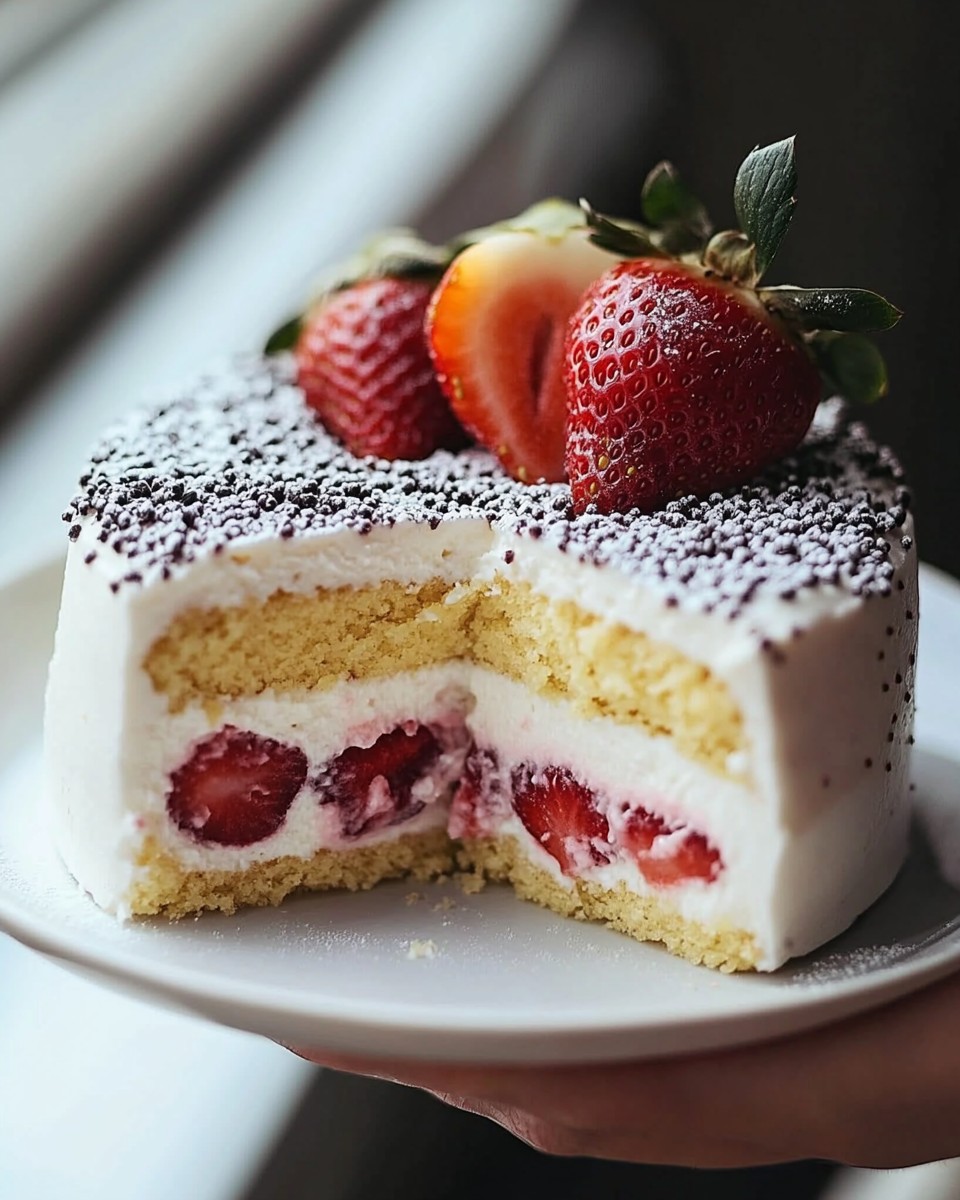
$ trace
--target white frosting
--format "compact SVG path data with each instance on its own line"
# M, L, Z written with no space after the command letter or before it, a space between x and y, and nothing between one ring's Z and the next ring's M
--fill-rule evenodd
M211 727L199 706L172 718L140 666L150 646L182 608L237 604L281 590L299 592L395 579L413 586L438 576L453 584L505 575L668 644L707 666L730 690L743 711L748 752L730 767L741 782L729 782L682 758L670 742L606 720L588 721L484 670L460 663L369 683L346 683L318 696L263 696L224 705L216 720L298 742L313 762L341 749L347 733L366 725L369 737L409 718L426 722L472 695L471 728L504 755L566 765L599 788L622 792L636 786L644 807L685 818L719 847L726 865L720 880L670 889L682 914L710 925L726 921L754 932L768 969L819 944L845 927L889 883L905 852L906 735L912 703L901 696L915 644L904 612L916 609L915 574L893 541L890 553L905 589L866 600L826 587L753 605L749 623L664 606L662 596L609 568L580 565L553 547L492 530L484 521L445 522L435 531L413 523L360 535L346 530L293 540L256 538L176 572L173 578L112 592L106 584L122 575L126 564L84 530L70 551L48 696L47 791L58 843L70 869L102 906L121 912L133 878L136 853L146 830L161 835L187 866L237 866L277 854L308 854L321 845L338 845L332 821L303 793L274 837L252 848L202 848L163 821L165 782L191 742ZM598 869L598 879L645 887L637 870L620 865ZM444 819L436 803L390 834L429 826ZM784 661L758 650L758 634L782 646ZM556 862L527 836L531 854L557 875ZM896 702L904 710L899 725L890 721ZM91 565L81 561L92 547L99 553Z

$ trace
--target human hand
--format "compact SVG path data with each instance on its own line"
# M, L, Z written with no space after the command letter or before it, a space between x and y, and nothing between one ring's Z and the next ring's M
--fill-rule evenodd
M802 1035L750 1047L672 1059L570 1067L468 1066L356 1059L320 1050L294 1050L310 1061L347 1072L368 1075L422 1088L449 1104L488 1117L530 1145L549 1154L585 1156L622 1161L702 1167L745 1167L814 1157L873 1168L893 1168L960 1155L960 973L894 1004Z

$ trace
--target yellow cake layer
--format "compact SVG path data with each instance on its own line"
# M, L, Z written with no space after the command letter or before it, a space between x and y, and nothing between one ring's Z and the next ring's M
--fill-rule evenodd
M436 579L416 588L390 581L372 587L323 590L307 595L278 592L265 601L225 608L189 610L177 617L150 649L144 665L155 687L167 696L172 711L179 711L192 701L215 706L217 701L274 690L323 689L346 679L369 679L458 659L475 661L550 698L565 701L586 718L602 716L637 726L649 734L670 736L682 754L727 776L729 755L746 749L742 716L727 688L706 667L624 625L606 621L570 601L548 599L525 584L499 579L492 585L450 585Z
M148 839L138 859L138 879L127 899L132 913L139 916L161 915L174 919L210 910L231 914L243 906L277 906L294 892L338 889L367 890L382 881L405 876L426 880L450 873L457 866L472 872L479 886L483 879L512 884L517 894L568 918L599 921L638 940L662 942L672 953L693 962L729 972L755 968L760 955L751 933L732 927L709 929L683 918L657 897L631 894L622 884L612 890L588 881L575 881L571 889L563 888L547 871L531 862L514 837L465 840L457 851L443 828L347 850L321 850L309 859L286 856L238 870L188 870L154 840Z
M176 919L210 909L232 914L240 907L278 905L293 892L344 889L355 891L368 889L384 880L408 875L423 881L451 871L454 866L453 848L443 828L348 850L321 850L309 859L285 856L266 862L254 863L240 871L187 869L153 839L148 839L138 859L138 878L127 900L133 915L161 915Z
M491 880L511 883L519 896L537 903L565 917L601 922L638 940L660 942L672 953L693 962L728 972L755 969L761 956L752 934L732 926L711 929L683 918L666 901L654 896L632 894L621 884L615 889L605 888L594 882L574 881L570 890L563 887L545 870L530 861L514 837L465 840L458 854L459 866L479 872Z

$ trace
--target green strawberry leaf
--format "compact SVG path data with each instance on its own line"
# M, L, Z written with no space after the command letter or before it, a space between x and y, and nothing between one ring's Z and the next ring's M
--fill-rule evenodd
M608 217L594 210L586 199L581 198L580 206L585 216L586 224L590 230L590 241L601 248L621 257L628 258L655 257L660 258L671 257L654 238L652 231L637 223Z
M657 228L680 224L701 241L709 235L711 225L705 206L684 184L671 163L663 161L651 170L646 179L641 196L641 211L646 221Z
M754 149L739 167L734 188L734 206L741 229L757 247L756 256L758 277L766 271L778 251L793 214L797 178L793 136L766 147Z
M298 314L287 321L272 333L264 346L264 354L273 355L293 349L299 338L302 329L303 321L302 315Z
M882 297L869 290L848 288L826 289L807 289L789 286L779 286L759 290L758 294L765 305L782 316L789 322L807 330L828 330L864 333L892 328L903 314Z
M855 403L871 403L886 394L888 385L886 366L880 353L872 341L859 333L820 332L812 335L809 344L821 373L840 395Z
M327 266L313 281L307 310L321 302L323 298L368 279L389 278L438 280L457 252L450 246L436 246L426 242L413 230L406 228L391 228L376 234L348 258ZM270 336L265 347L265 354L276 354L293 348L300 334L306 314L302 313L287 321Z

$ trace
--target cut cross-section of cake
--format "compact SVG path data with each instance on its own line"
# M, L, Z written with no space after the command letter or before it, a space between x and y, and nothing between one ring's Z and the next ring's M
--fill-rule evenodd
M99 445L69 514L71 544L47 702L47 790L58 845L68 867L99 904L121 914L186 913L279 901L299 888L366 887L392 875L445 873L459 861L566 915L595 919L723 969L772 968L838 934L890 884L905 855L917 613L916 558L900 467L833 403L825 404L800 448L737 491L675 501L652 513L571 514L568 485L515 483L486 451L438 452L419 462L356 459L317 424L283 359L238 362L157 408L130 414Z

